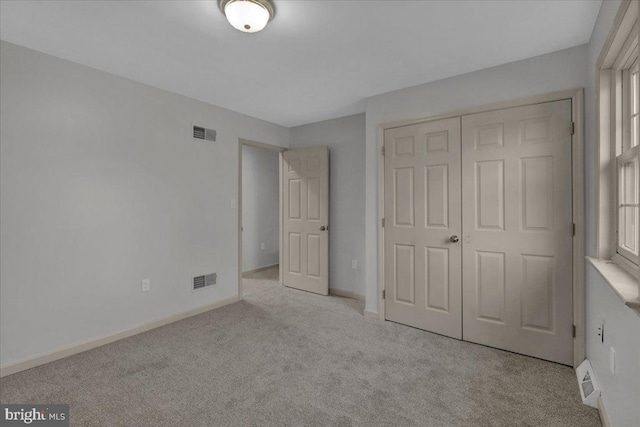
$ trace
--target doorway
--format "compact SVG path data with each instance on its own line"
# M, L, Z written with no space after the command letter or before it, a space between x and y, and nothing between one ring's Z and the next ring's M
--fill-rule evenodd
M239 139L238 244L238 296L241 300L247 287L248 292L258 292L260 288L279 284L292 288L324 295L329 295L328 271L329 225L329 148L324 146L302 149L290 150L269 144Z
M382 230L383 306L384 318L445 335L569 365L574 364L574 321L575 289L574 194L572 168L573 119L572 99L561 99L505 108L493 108L420 123L385 128L383 136L383 193L384 226Z
M273 145L241 139L239 143L239 196L238 200L239 228L239 298L248 293L258 292L262 289L279 283L280 252L281 248L280 189L280 154L285 148Z

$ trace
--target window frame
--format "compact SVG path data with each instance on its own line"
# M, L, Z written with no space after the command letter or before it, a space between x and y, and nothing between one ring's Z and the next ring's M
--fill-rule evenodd
M612 77L611 108L614 118L612 130L612 139L614 151L611 159L615 164L615 170L610 191L613 199L612 205L615 209L612 220L613 229L611 235L614 240L612 246L614 250L612 260L632 273L638 274L639 255L624 247L622 243L622 235L626 230L621 222L622 213L621 209L624 190L622 177L623 171L622 167L630 162L636 161L635 172L636 187L634 192L635 204L638 205L638 186L640 147L637 142L638 134L638 128L632 126L633 116L640 114L638 113L633 114L632 100L634 96L630 96L633 90L638 91L638 84L632 84L633 74L638 75L639 54L638 49L638 23L637 21L614 64L618 68L611 71L616 74ZM638 228L638 212L636 212L635 241L636 249L640 243L637 236ZM636 146L630 146L634 137L636 141ZM636 135L632 137L631 130L635 131Z
M633 0L622 0L610 32L601 50L595 65L595 112L596 116L595 127L596 150L594 154L594 171L595 179L594 210L596 230L588 247L588 261L630 309L640 316L640 277L638 265L618 253L618 224L619 207L617 203L619 195L618 176L618 161L630 158L633 154L630 149L624 157L618 158L626 143L622 128L625 109L622 94L624 80L628 75L622 71L630 68L634 63L639 44L640 2ZM634 182L636 193L632 200L640 200L640 182ZM636 230L636 245L640 247L640 230ZM640 100L640 87L636 87L635 96Z

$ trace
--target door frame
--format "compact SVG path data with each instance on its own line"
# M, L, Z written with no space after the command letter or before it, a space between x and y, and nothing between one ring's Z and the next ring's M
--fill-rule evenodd
M238 299L243 299L243 288L242 277L243 271L242 263L243 259L242 212L242 182L243 146L249 146L268 150L281 153L287 150L288 148L246 139L240 138L238 140L238 196L237 200L238 220L238 225L237 229L238 237ZM279 255L279 264L281 264L282 250L282 242L283 220L281 203L282 197L282 156L280 153L279 158L279 168L278 172L279 180ZM280 274L280 283L282 283L282 277Z
M573 256L572 267L573 281L572 285L573 317L573 324L575 328L575 336L573 340L573 353L574 367L578 366L585 358L585 323L584 319L585 305L584 254L584 164L584 88L572 89L485 105L442 114L414 119L384 123L377 126L378 136L377 156L378 160L378 180L377 184L378 210L377 226L378 236L378 281L377 285L378 305L378 319L385 321L385 302L383 298L383 293L385 289L384 276L385 272L384 243L384 229L381 223L385 216L384 207L384 158L383 151L385 130L405 126L497 110L565 100L572 100L572 120L575 126L572 138L572 210L575 233L573 237Z

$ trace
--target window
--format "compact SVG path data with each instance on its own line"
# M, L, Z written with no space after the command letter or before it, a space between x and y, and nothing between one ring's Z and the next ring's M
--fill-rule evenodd
M591 264L617 293L627 306L640 315L640 270L639 266L640 230L639 222L640 214L640 95L639 49L640 1L621 1L614 24L596 63L596 124L597 150L595 154L597 161L595 170L597 187L594 196L596 200L596 233L588 250L592 256L588 257Z
M621 71L621 89L616 93L621 93L622 101L621 111L622 119L620 144L616 151L618 213L616 234L617 236L616 253L637 265L639 244L638 239L639 215L638 184L640 176L640 167L639 163L640 153L639 137L640 119L640 112L638 94L639 75L638 68L638 55L637 48L628 61L633 63Z

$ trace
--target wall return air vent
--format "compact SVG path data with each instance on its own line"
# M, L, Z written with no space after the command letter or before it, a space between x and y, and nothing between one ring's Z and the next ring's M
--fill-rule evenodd
M204 276L193 277L193 290L205 288L208 286L212 286L216 284L216 281L218 277L218 273L213 273L209 274L205 274Z
M202 127L197 126L193 126L193 138L197 139L210 141L215 142L216 140L216 131L211 129L209 129Z
M576 370L577 377L582 400L584 404L598 409L598 399L600 395L600 390L595 378L592 366L589 360L585 359L578 367Z

